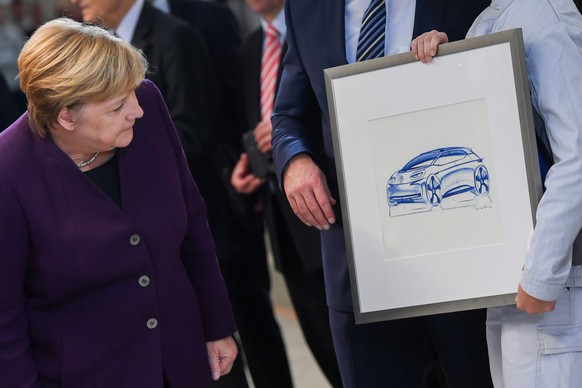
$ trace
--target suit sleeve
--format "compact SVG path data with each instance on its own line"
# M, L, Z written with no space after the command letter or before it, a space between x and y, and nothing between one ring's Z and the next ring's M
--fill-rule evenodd
M173 146L176 157L177 166L181 178L183 194L187 212L188 222L188 227L181 246L181 257L192 283L199 301L204 328L207 341L217 340L233 334L236 329L226 288L220 270L216 256L214 242L208 225L206 207L198 189L191 175L179 140L175 134L174 126L161 95L154 85L145 81L144 86L149 89L156 99L160 114L163 116L164 126Z
M0 170L0 306L0 387L40 387L37 378L36 366L30 354L25 309L24 281L29 255L29 237L25 219L17 197L11 186L9 179Z
M272 117L273 130L272 135L273 157L277 175L281 184L284 170L290 159L299 153L308 153L315 160L320 151L317 147L318 141L321 135L319 126L313 124L321 119L317 116L320 111L309 79L300 56L294 34L294 27L289 0L285 5L285 13L287 29L287 38L288 50L284 60L284 67Z

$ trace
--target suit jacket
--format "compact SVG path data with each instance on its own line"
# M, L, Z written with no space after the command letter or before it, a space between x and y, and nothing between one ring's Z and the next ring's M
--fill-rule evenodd
M199 0L169 0L170 10L172 14L188 23L199 31L206 45L215 66L222 69L216 72L221 75L224 71L234 74L234 69L225 69L234 62L236 53L241 43L239 27L236 18L230 9L226 6L221 4Z
M173 15L187 22L199 32L206 46L211 60L211 64L216 74L220 87L223 104L224 121L225 129L224 136L220 141L233 142L237 141L234 137L239 128L238 116L232 113L237 110L236 106L235 93L237 78L236 55L241 45L239 25L232 11L225 5L212 2L197 0L169 0L170 10Z
M149 2L145 2L134 33L132 44L143 51L150 65L150 71L146 76L155 83L163 95L180 136L186 154L189 160L206 157L218 140L217 123L219 119L216 109L220 104L216 78L211 66L207 49L199 33L186 23L179 19L155 9Z
M176 387L207 386L210 380L206 342L226 337L236 330L207 222L204 204L190 174L173 124L160 94L152 83L145 81L136 94L145 114L134 126L134 138L128 147L118 150L118 167L122 206L118 206L103 192L47 137L42 138L32 131L26 114L0 135L0 235L2 279L0 283L0 387L161 387L163 383L162 367L168 385Z
M287 163L294 155L304 152L310 154L326 174L332 195L339 200L337 179L323 69L346 64L345 47L345 1L321 0L316 2L308 0L287 0L285 6L289 50L285 60L285 68L275 106L273 120L273 154L279 179ZM417 0L413 36L435 29L446 32L451 40L462 39L475 18L490 2L485 0ZM343 231L339 204L333 209L340 220L328 231L322 233L322 239L328 303L331 307L344 311L353 311ZM320 117L324 126L322 130L307 124Z
M225 126L222 120L222 101L220 97L220 90L204 43L199 33L187 23L171 15L166 14L156 9L146 1L137 23L132 42L137 48L141 48L148 59L152 72L146 76L158 86L166 102L181 139L191 172L206 202L209 221L216 244L219 259L224 260L239 256L248 251L249 239L248 234L236 219L229 205L229 200L213 158L213 153L217 145L224 137ZM261 240L260 231L256 239Z
M271 246L277 268L283 270L286 263L299 257L304 269L308 272L322 269L321 248L320 237L318 231L303 224L294 214L283 192L277 187L275 174L272 174L262 189L262 196L265 207L265 217L268 227ZM264 35L261 27L251 34L242 47L240 56L241 72L242 99L244 106L244 119L246 130L251 130L261 121L260 88L261 65ZM282 51L277 83L277 89L279 85L283 68L282 60L287 50L287 46L285 44Z

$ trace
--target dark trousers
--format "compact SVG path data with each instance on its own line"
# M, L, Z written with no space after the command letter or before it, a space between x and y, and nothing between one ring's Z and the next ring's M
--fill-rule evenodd
M427 339L432 342L449 388L466 388L493 387L490 375L485 332L486 313L484 309L411 318L367 324L355 325L353 314L330 309L330 320L339 364L345 388L363 387L368 388L417 388L422 386L423 372L427 360L423 352Z
M288 291L304 337L315 359L323 373L334 388L342 387L341 378L335 353L333 341L329 324L329 312L326 301L323 274L323 269L307 273L303 269L298 259L283 265L283 273Z
M246 361L251 375L256 388L285 388L292 387L292 380L284 343L280 328L275 318L270 296L270 280L264 244L262 237L253 242L249 241L249 246L253 246L254 250L243 256L230 258L220 262L221 270L227 287Z

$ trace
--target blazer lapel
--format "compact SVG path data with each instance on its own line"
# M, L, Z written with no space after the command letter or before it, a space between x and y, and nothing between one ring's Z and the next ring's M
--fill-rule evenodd
M446 7L446 0L417 0L416 5L415 18L412 39L423 33L435 29L440 30ZM465 0L470 1L472 0Z
M286 43L284 43L282 48L278 71L276 85L277 92L278 91L279 86L283 70L284 66L283 65L283 59L287 51L287 47L288 48Z
M320 33L326 34L323 47L327 46L332 66L347 64L345 44L345 0L318 0L313 2L313 5L319 4L320 12L320 16L316 19L322 21L324 27Z
M148 44L148 37L150 33L151 28L153 19L153 15L154 16L150 7L154 7L147 2L145 2L137 24L134 33L131 43L136 47L140 49L145 52Z

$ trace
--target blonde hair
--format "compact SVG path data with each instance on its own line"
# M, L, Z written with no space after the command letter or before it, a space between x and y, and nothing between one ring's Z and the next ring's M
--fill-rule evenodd
M28 100L28 113L32 126L42 137L46 134L50 126L55 123L59 112L64 108L91 102L101 102L137 88L144 79L147 68L147 61L142 52L112 34L103 28L89 23L82 23L66 18L60 18L45 23L34 33L24 46L18 60L20 86Z

